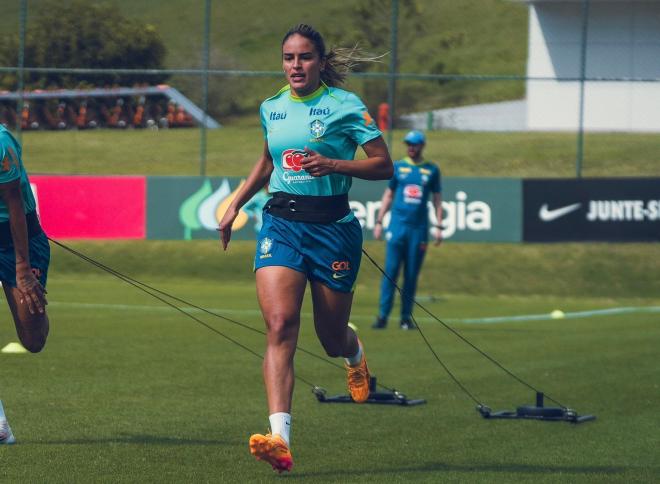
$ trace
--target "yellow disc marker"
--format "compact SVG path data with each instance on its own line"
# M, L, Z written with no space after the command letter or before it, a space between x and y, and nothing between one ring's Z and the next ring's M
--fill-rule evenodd
M12 342L8 344L3 348L2 348L1 352L7 354L20 354L27 353L27 351L20 343Z

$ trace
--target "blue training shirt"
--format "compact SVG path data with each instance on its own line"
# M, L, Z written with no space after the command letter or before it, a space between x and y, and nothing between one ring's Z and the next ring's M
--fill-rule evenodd
M324 196L345 194L349 191L352 181L350 176L339 174L332 174L320 177L312 177L302 169L301 162L305 155L304 148L308 148L331 159L353 160L358 146L379 137L381 133L359 97L348 91L323 84L313 93L304 97L294 97L289 86L285 86L276 95L262 102L260 112L262 126L274 164L269 186L269 192L283 192L300 195Z
M0 125L0 184L4 183L8 183L20 178L21 189L25 213L33 212L36 208L35 200L30 185L30 183L22 162L22 151L20 145L8 130L2 125ZM0 198L0 222L4 222L9 220L8 210L6 204Z
M424 161L417 165L411 158L407 157L394 163L394 175L387 186L393 191L392 217L390 223L404 223L418 225L428 224L428 211L427 204L430 193L441 193L441 175L440 170L435 164Z

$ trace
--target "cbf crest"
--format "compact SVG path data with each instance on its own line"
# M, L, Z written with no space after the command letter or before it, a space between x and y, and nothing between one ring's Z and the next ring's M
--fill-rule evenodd
M310 132L314 138L321 138L325 132L326 131L326 127L324 123L320 120L316 119L310 123Z
M261 254L260 259L262 259L272 257L272 254L270 254L273 244L273 242L271 238L265 237L265 238L261 240L259 250Z

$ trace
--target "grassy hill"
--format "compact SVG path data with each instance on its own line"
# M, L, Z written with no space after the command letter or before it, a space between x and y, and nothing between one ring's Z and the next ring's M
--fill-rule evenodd
M399 34L399 72L411 73L486 74L524 74L527 42L527 7L523 4L501 0L401 0L400 5ZM390 9L388 1L358 0L340 0L318 3L312 9L307 1L265 2L258 0L232 0L213 3L211 27L211 67L250 70L280 70L280 38L293 25L300 22L312 23L325 35L329 45L351 46L355 42L375 53L385 53L390 50L389 35ZM203 12L204 3L184 0L109 0L128 16L156 26L167 46L167 66L174 68L196 68L202 65ZM453 82L442 84L436 82L406 81L400 83L397 95L400 112L454 105L518 98L525 92L522 82ZM212 81L210 97L216 116L222 118L230 114L250 112L283 82L275 79L216 78ZM361 81L353 79L349 87L360 92L372 107L385 100L386 81ZM174 76L169 82L195 100L201 99L201 82L195 77ZM0 32L15 34L18 30L18 2L9 2L0 18ZM39 14L45 0L30 0L28 18ZM356 13L356 5L367 5L368 19ZM387 56L383 65L372 65L370 69L387 70Z

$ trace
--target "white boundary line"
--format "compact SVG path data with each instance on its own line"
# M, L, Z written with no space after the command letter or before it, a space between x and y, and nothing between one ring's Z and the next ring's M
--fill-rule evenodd
M603 316L637 313L660 313L660 307L656 306L650 306L648 307L622 307L584 311L568 312L558 316L552 315L554 313L495 317L479 318L451 319L446 320L446 322L473 324L486 324L521 321L544 320L574 319Z
M565 319L572 319L638 313L660 313L660 306L643 306L639 307L619 307L584 311L566 312L561 316L553 315L553 313L541 314L517 315L477 318L439 318L448 323L473 324L493 324L510 322L533 321L541 321ZM144 311L172 311L172 307L164 306L113 304L70 302L54 302L49 302L49 306L76 309L98 309ZM254 309L206 308L207 310L221 315L230 314L254 315L261 317L260 310ZM355 321L373 321L374 316L354 314L350 318ZM180 308L186 312L198 314L204 312L199 309L184 306ZM420 322L436 322L431 317L417 317L416 320ZM306 317L312 317L312 313L301 313Z

